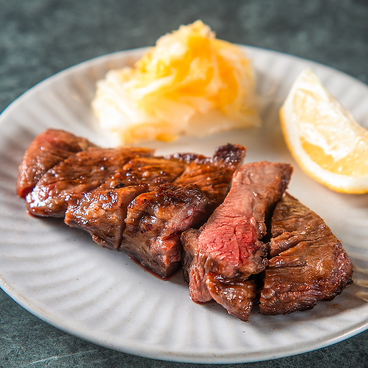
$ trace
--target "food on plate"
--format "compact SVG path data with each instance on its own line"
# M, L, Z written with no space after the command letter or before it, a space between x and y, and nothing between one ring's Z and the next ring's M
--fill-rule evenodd
M190 228L197 228L205 222L213 211L224 199L227 193L234 173L242 163L245 153L245 146L227 144L217 149L212 157L195 156L190 154L173 156L184 158L188 164L182 174L177 177L171 185L158 187L157 189L140 195L129 205L127 217L125 221L126 227L121 244L121 249L128 253L131 257L162 277L166 277L180 267L182 251L180 240L181 233Z
M311 308L320 300L331 299L341 292L351 281L352 265L341 244L320 217L285 192L293 170L289 164L265 162L242 163L247 148L236 144L229 144L218 147L211 158L195 153L178 153L165 156L154 156L153 149L137 147L101 148L70 133L56 130L48 130L36 137L27 151L20 167L18 183L25 177L29 192L25 197L29 214L36 216L63 217L67 225L87 231L95 242L103 247L124 252L147 269L165 279L181 267L188 282L190 296L194 302L206 302L213 300L222 305L228 312L244 321L248 320L253 305L259 298L261 314L278 314ZM24 193L17 184L17 194L24 199Z
M261 240L268 234L265 221L273 207L282 197L291 177L292 167L286 164L263 162L245 164L234 174L230 191L223 202L214 212L206 223L198 230L191 229L183 233L182 238L184 253L184 269L189 285L191 299L196 302L206 302L213 299L226 308L228 312L245 321L248 320L255 293L254 281L249 280L249 276L258 274L264 270L267 264L267 245Z
M314 307L319 300L331 300L342 291L352 281L352 264L338 239L332 233L330 229L319 216L287 193L284 198L277 204L272 218L271 227L270 258L268 266L265 271L264 283L260 298L260 312L264 314L284 314L299 310L306 310Z
M307 69L300 74L291 89L280 111L280 117L282 129L288 147L297 162L306 173L316 180L329 188L339 192L350 193L368 193L368 130L358 124L350 113L330 94L311 70Z
M40 178L32 191L26 197L27 207L30 214L37 216L42 216L63 217L67 209L68 201L71 195L89 191L101 185L113 175L115 171L135 157L140 156L148 156L153 154L153 150L144 148L127 147L113 148L107 148L93 147L70 156L50 169Z
M243 161L245 154L245 146L228 144L218 148L212 158L192 153L181 153L163 157L153 157L153 149L134 147L102 148L94 146L82 151L72 154L49 169L39 178L34 188L26 197L27 209L31 215L43 217L63 217L66 224L89 232L97 243L104 247L126 251L130 256L161 277L167 277L180 267L181 255L180 237L181 232L190 228L200 226L223 200L228 190L233 174ZM23 164L19 175L23 176L23 170L29 172L33 169ZM55 151L51 143L47 148L51 152ZM35 165L36 160L31 160L29 165ZM61 135L59 131L53 131L56 136ZM41 142L38 136L34 142Z
M134 66L109 71L103 80L98 81L96 93L92 106L101 127L112 139L115 144L123 144L155 139L165 141L170 141L183 134L194 136L201 136L231 129L260 125L258 113L254 72L250 61L239 46L217 39L209 27L200 21L196 21L160 38L154 47L149 49Z
M211 203L209 199L199 186L191 184L183 185L166 184L160 186L155 190L143 193L135 198L128 207L127 214L125 221L126 226L119 249L122 250L149 270L163 278L167 278L181 267L182 251L180 241L180 236L182 232L190 228L199 226L207 219L211 209Z
M127 207L139 194L152 190L161 184L170 183L183 172L186 164L181 160L172 158L168 159L163 157L141 156L132 159L122 166L117 169L111 177L98 187L88 192L82 192L78 194L74 194L69 198L67 210L65 216L65 223L70 226L80 228L89 232L97 243L105 247L118 249L120 246L122 235L125 229L125 224L124 220L127 214Z
M82 151L94 145L85 138L81 138L67 132L61 130L47 129L35 139L33 141L27 150L20 165L16 191L18 195L24 198L28 193L32 191L37 182L46 171L76 152Z
M196 184L202 189L211 200L214 207L217 207L223 200L227 192L235 170L242 164L245 156L246 149L244 146L233 144L227 144L217 148L212 158L203 156L191 161L184 172L175 181L175 183L183 185L188 184ZM189 160L184 156L183 158L187 161ZM174 155L174 157L180 157L178 155Z

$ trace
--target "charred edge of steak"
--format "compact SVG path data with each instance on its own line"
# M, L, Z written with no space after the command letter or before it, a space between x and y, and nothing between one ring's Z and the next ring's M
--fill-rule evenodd
M172 154L164 156L167 159L175 159L185 163L188 164L195 161L202 161L206 159L207 159L207 157L203 155L194 153L176 153Z
M245 155L246 150L245 147L237 144L232 144L228 144L223 146L221 146L217 148L213 157L214 161L222 161L228 164L234 165L237 166L242 163L243 160Z
M244 146L228 144L229 145L218 147L212 157L201 157L190 162L184 171L175 181L176 184L195 184L199 186L213 202L213 210L223 201L229 189L232 178L235 171L242 163L245 155L246 149Z
M180 236L183 231L193 227L199 227L206 219L210 201L200 188L196 185L179 185L170 184L160 186L157 190L141 194L129 205L126 221L126 229L123 235L120 249L124 251L132 258L163 278L170 276L181 265L182 251L180 240Z
M37 182L46 171L65 159L70 156L80 151L83 151L90 147L94 147L95 145L84 138L78 137L62 130L47 129L33 140L26 151L20 164L16 188L16 192L19 197L25 198L27 194L32 191Z
M230 144L217 147L212 157L208 157L200 154L190 153L177 153L170 155L164 157L169 158L174 158L183 161L188 164L192 163L207 164L205 163L213 164L224 163L228 165L233 165L237 166L242 163L246 152L246 147L236 144Z

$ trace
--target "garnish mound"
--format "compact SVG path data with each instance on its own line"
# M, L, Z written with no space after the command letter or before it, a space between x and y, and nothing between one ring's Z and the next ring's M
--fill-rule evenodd
M260 121L257 111L254 72L251 63L241 47L218 39L208 26L197 20L192 25L182 26L178 30L160 37L155 47L151 48L134 66L108 72L103 80L98 81L96 95L91 104L103 130L109 134L115 144L123 144L155 139L163 141L172 141L180 135L202 136L226 130L259 125Z

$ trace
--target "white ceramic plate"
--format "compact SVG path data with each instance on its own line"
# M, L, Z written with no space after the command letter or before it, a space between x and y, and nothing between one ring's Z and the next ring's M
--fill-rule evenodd
M58 220L33 218L26 214L24 201L15 196L16 170L24 152L34 137L48 127L61 128L86 137L99 144L108 144L96 127L96 122L91 112L90 102L94 95L96 80L102 78L107 70L133 63L143 50L134 50L105 56L86 62L60 73L36 86L13 103L0 117L0 286L16 301L36 316L65 331L98 344L125 352L154 358L179 361L209 363L250 362L297 354L332 344L367 329L368 323L367 283L368 255L368 195L344 195L333 192L321 186L302 173L297 165L288 191L322 216L342 242L358 269L355 273L356 283L331 302L322 302L311 311L299 312L286 316L261 316L255 308L247 324L231 316L217 304L197 305L189 300L187 287L180 273L166 282L152 276L122 254L100 248L84 232L69 228ZM172 144L151 143L159 153L192 151L211 155L216 146L230 142L248 146L246 161L267 160L295 163L288 152L281 136L278 119L278 110L293 81L302 69L310 65L330 90L355 116L359 122L368 128L368 88L363 84L331 68L283 54L252 48L245 48L253 60L257 74L259 91L264 101L262 112L264 123L261 129L235 131L202 139L182 139Z

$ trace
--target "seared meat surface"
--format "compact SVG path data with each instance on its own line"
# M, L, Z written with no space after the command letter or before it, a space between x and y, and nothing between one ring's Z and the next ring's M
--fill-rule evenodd
M185 278L189 283L190 298L196 302L216 301L230 313L244 321L248 320L255 299L259 297L261 314L283 314L311 308L319 301L332 299L350 283L352 278L352 264L339 241L321 218L290 195L285 193L293 168L287 164L264 162L251 163L241 166L247 149L243 146L230 144L218 147L212 157L191 153L179 153L162 157L154 157L152 149L131 147L99 148L87 140L59 130L48 129L35 138L26 152L20 166L16 190L18 195L26 199L28 213L37 216L64 217L65 224L88 231L95 242L104 247L126 252L129 256L162 278L166 278L182 266Z
M286 194L282 201L278 203L272 218L271 235L269 254L270 257L274 257L283 251L295 246L302 241L314 241L331 235L331 230L319 216L288 194Z
M241 164L245 154L245 147L230 144L218 148L213 157L207 157L193 153L180 153L165 157L152 157L153 153L151 149L127 147L119 148L108 148L92 147L88 141L80 139L68 133L49 130L37 137L26 154L19 181L24 173L35 171L34 162L45 162L34 178L36 185L26 196L27 208L30 214L43 217L64 217L65 224L88 231L97 243L104 247L126 251L130 256L161 276L166 277L180 265L182 249L180 243L181 232L192 227L199 227L226 195L233 173Z
M149 187L155 187L162 184L171 183L185 170L187 164L181 160L173 158L157 157L138 157L130 160L123 166L121 168L117 169L113 176L100 186L103 189L114 189L128 186L145 185L149 185Z
M229 144L227 145L218 147L212 157L207 157L199 156L195 159L190 161L185 171L175 181L176 184L197 184L213 202L213 208L217 207L224 199L229 189L229 183L231 182L234 171L239 168L244 158L246 150L244 146Z
M237 310L236 303L230 307L228 300L224 295L227 286L230 300L234 290L239 290L239 283L244 282L253 274L257 274L264 270L267 264L266 253L266 245L260 240L266 235L267 231L265 223L268 213L282 196L289 182L292 171L291 165L265 162L245 164L234 174L230 191L223 202L214 212L206 224L202 226L200 230L189 230L182 235L185 256L184 261L184 269L186 277L189 281L190 295L194 302L204 302L214 299L222 304L231 314L242 315L242 319L247 320L250 314ZM213 284L217 282L221 283L216 288ZM244 286L245 291L248 287L248 280ZM218 277L212 276L208 279L210 274L218 275ZM217 289L222 295L215 294ZM247 299L246 304L253 303ZM251 292L245 295L253 295Z
M105 247L119 249L123 233L125 229L125 220L127 213L127 207L139 194L149 191L163 183L169 183L182 173L186 165L184 162L176 159L166 159L162 157L138 157L131 160L120 168L116 170L113 176L97 188L91 191L72 195L68 202L68 207L65 216L65 223L70 226L80 228L89 232L97 243Z
M233 279L224 278L212 272L207 272L207 278L206 285L211 295L215 301L221 305L232 315L244 321L248 320L253 306L253 302L256 297L256 284L254 280L246 280L233 278Z
M118 249L125 229L125 220L128 206L135 197L148 189L148 185L138 185L114 189L105 189L97 188L90 192L84 192L72 195L69 199L64 221L68 226L79 228L90 233L94 241L105 248Z
M29 213L36 216L40 216L63 217L67 208L67 204L69 199L72 195L93 190L112 177L115 172L130 160L138 156L149 156L153 154L152 150L143 148L122 148L108 149L95 147L72 155L49 170L40 178L32 192L27 195L26 200Z
M32 191L37 182L46 171L65 159L70 156L78 152L94 146L91 142L84 138L77 137L70 133L60 130L48 129L35 138L25 153L19 168L19 172L16 190L18 196L25 198L28 193Z
M170 159L179 159L186 163L186 167L182 174L169 186L163 186L148 193L141 194L129 205L125 231L121 245L121 249L125 250L131 257L139 261L145 266L162 277L167 277L180 266L182 249L180 242L180 236L182 232L191 228L197 228L206 221L214 209L224 198L228 190L234 172L242 162L245 154L245 147L237 145L226 145L217 149L213 157L206 157L189 154L173 155Z
M160 276L166 278L180 267L182 250L180 243L180 236L182 232L190 228L199 226L207 219L210 201L200 188L196 185L173 185L167 184L159 187L155 190L139 195L128 207L126 222L126 227L120 247L132 258L138 261L145 267Z
M277 205L272 219L271 228L272 237L270 253L272 257L265 272L264 284L260 299L260 312L264 314L284 314L299 310L303 310L313 308L319 300L330 300L340 293L351 281L352 275L352 264L339 241L320 217L291 196L287 194Z

